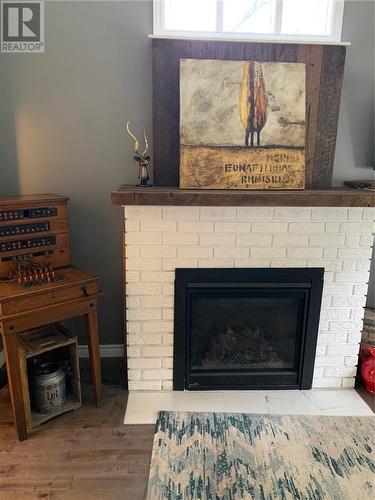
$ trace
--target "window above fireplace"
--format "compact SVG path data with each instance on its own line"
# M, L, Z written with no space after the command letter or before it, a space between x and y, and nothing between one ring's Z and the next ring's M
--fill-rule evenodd
M341 35L344 5L344 0L154 0L154 35L169 36L193 36L207 38L231 38L263 40L275 40L333 42L341 42Z

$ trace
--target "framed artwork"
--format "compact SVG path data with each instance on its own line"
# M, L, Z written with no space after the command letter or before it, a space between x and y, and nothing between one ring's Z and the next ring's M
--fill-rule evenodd
M270 62L193 59L180 59L180 188L230 189L305 189L306 67L304 63L292 62Z

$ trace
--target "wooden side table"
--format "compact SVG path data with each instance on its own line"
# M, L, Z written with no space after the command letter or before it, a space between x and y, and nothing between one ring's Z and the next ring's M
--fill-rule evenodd
M33 289L26 290L14 285L13 296L9 293L13 290L7 290L8 293L4 295L4 287L10 287L10 285L0 283L0 332L2 337L6 362L8 379L17 434L20 441L27 439L28 431L21 381L21 369L18 348L18 334L36 328L78 316L83 316L85 323L90 362L94 401L97 407L101 406L102 398L102 387L97 314L98 298L100 294L98 286L98 279L79 269L69 268L64 274L64 278L60 283L42 285Z

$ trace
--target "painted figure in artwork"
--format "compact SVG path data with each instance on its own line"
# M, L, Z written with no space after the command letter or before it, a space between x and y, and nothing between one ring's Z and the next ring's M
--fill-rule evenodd
M239 114L242 125L245 130L245 146L249 147L254 147L254 134L257 133L257 146L260 147L260 134L267 121L267 105L268 105L263 74L261 67L256 72L254 62L244 62L242 78L240 86L240 91L238 107Z

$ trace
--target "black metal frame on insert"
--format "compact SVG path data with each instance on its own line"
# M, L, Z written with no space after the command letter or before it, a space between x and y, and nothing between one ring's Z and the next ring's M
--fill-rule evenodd
M311 389L318 332L324 272L324 268L264 268L260 269L238 268L236 269L176 269L175 276L174 351L173 374L173 386L175 390L234 389ZM303 314L300 323L299 354L298 367L294 370L254 370L238 369L221 371L208 370L190 372L190 345L189 341L190 329L190 299L194 293L200 293L206 290L244 289L257 291L263 294L270 290L283 289L293 292L297 292L304 297Z

